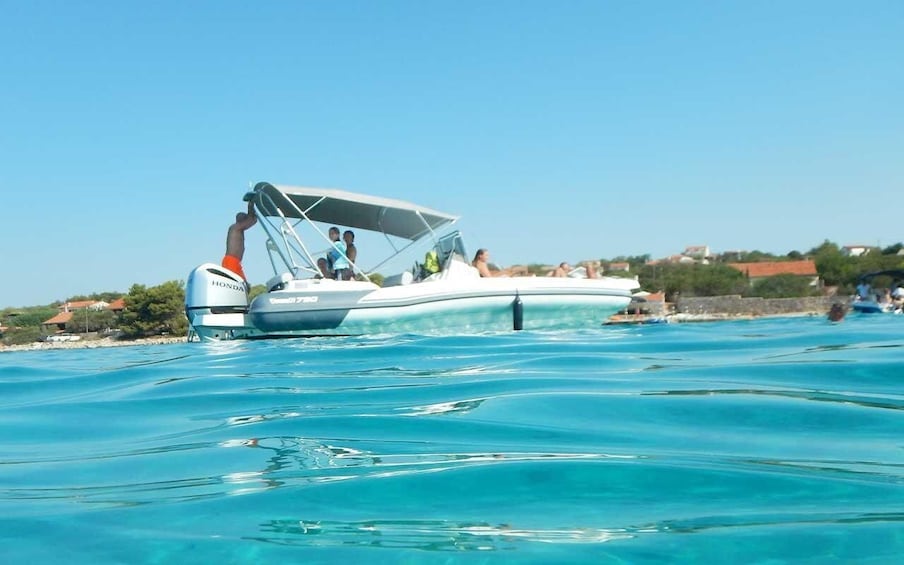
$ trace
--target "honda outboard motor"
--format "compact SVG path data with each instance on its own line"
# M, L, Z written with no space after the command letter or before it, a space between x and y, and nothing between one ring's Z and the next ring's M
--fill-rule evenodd
M186 287L186 314L190 322L196 314L242 313L248 310L248 286L242 277L223 267L212 263L206 263L194 269L189 276Z

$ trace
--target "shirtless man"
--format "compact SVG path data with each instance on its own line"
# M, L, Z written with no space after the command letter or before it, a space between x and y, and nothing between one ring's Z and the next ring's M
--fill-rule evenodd
M567 262L562 262L553 272L552 277L567 277L572 268Z
M236 213L235 223L230 226L227 233L226 248L226 253L222 261L222 266L240 275L243 279L247 280L242 268L241 262L243 258L245 246L245 241L244 232L251 227L257 222L257 218L253 208L253 203L249 201L247 213L243 212Z
M354 240L355 236L354 232L350 230L346 230L343 234L343 240L346 245L346 256L351 264L355 264L357 257L357 249ZM352 268L348 268L344 270L343 280L350 280L353 278L354 272Z

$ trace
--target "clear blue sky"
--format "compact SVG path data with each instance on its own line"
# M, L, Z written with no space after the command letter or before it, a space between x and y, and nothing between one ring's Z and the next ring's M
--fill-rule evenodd
M195 265L222 258L226 230L250 182L260 181L339 188L407 200L456 214L470 250L487 246L499 265L648 254L660 258L703 243L715 250L805 251L821 243L890 245L904 239L904 1L695 2L553 1L61 2L0 0L0 187L6 204L0 225L0 307L44 304L76 294L184 279ZM257 227L246 255L246 271L254 283L271 276Z

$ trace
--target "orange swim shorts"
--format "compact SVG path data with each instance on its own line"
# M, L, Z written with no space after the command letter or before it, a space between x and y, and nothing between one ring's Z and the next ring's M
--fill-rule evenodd
M241 261L236 257L231 255L225 255L221 263L223 267L228 269L238 274L247 281L247 279L244 273L241 265Z

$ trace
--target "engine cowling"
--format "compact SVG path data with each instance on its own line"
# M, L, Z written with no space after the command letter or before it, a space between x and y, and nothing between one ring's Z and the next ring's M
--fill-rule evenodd
M186 312L190 320L195 313L223 313L246 312L249 304L248 295L248 285L241 276L219 265L211 263L206 263L192 270L189 276L186 287Z

